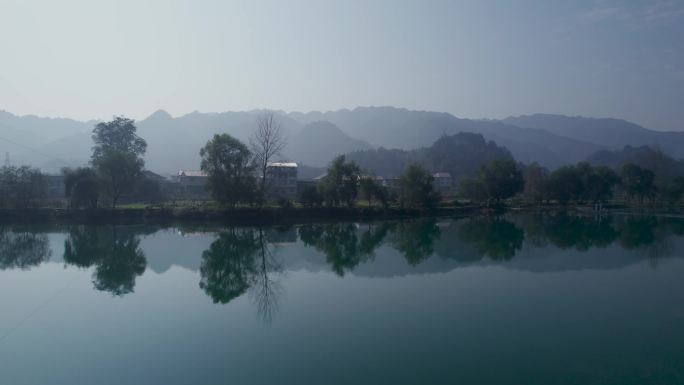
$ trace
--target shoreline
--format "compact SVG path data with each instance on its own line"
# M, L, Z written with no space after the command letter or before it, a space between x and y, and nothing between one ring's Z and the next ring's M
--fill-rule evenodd
M236 208L232 209L210 208L181 208L159 207L137 208L106 208L73 210L49 208L0 209L0 224L69 224L73 225L88 224L168 224L176 222L210 222L240 225L330 221L407 219L425 217L461 217L498 214L508 212L569 213L584 215L600 215L617 214L682 215L684 211L679 207L620 207L610 208L597 212L584 207L566 206L527 206L492 208L473 206L461 206L457 207L440 207L432 210L368 207L328 207L306 208L296 207Z

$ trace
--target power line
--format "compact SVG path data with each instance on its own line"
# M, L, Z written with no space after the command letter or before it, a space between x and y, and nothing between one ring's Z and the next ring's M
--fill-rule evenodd
M0 136L0 140L2 140L9 143L20 147L24 149L50 159L55 160L64 164L66 166L69 162L51 155L42 152L34 148L25 145L4 137ZM6 153L6 163L9 159L9 153Z

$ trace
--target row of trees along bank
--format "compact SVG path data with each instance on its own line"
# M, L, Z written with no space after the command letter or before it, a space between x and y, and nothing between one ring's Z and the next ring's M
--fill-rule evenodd
M638 203L662 201L678 202L684 194L684 177L658 178L654 172L631 163L625 164L617 172L612 168L581 163L563 167L551 172L536 164L527 165L517 164L510 158L483 164L475 175L458 180L458 197L479 204L496 204L518 195L535 204L557 203L564 204L572 202L580 204L604 202L617 197ZM116 117L111 121L96 124L92 133L93 149L89 166L63 170L66 195L71 208L115 207L124 195L146 201L163 201L158 183L143 178L144 160L147 144L137 133L135 122L124 117ZM207 188L217 202L229 207L240 205L262 206L267 202L268 164L281 155L286 143L279 124L271 113L258 116L255 130L248 145L227 134L217 134L200 150L201 168L208 176ZM442 199L433 187L433 177L427 169L415 162L407 165L395 186L390 189L378 179L365 172L354 162L340 155L330 163L325 177L317 183L307 186L300 192L299 201L304 206L352 206L362 199L369 205L376 204L406 208L430 209L436 207ZM26 166L5 166L0 171L0 206L6 208L42 206L45 202L46 180L39 170ZM280 201L280 205L292 205L287 201Z

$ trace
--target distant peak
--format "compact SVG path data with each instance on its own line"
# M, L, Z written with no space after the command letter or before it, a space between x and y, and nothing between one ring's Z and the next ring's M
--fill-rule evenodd
M148 117L144 120L164 120L173 119L173 117L166 111L162 109L159 109L153 113Z

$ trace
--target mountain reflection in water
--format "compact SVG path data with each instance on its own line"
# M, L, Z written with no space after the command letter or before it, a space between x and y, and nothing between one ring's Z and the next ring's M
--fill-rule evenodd
M134 293L137 279L149 268L161 273L174 264L200 273L198 287L216 304L226 304L246 294L251 297L261 318L269 322L278 307L286 272L299 270L330 271L340 277L350 274L368 277L382 277L445 272L467 266L499 265L506 268L533 271L558 271L580 269L616 269L646 259L655 269L662 258L675 256L676 244L684 233L684 220L677 218L618 215L604 217L518 214L493 217L476 217L461 219L436 219L432 218L364 223L316 223L268 227L183 226L168 228L143 225L129 226L110 225L55 227L10 226L0 228L0 269L30 269L43 263L61 260L64 266L92 270L92 287L119 297ZM51 249L50 236L64 235L63 254ZM575 251L570 255L563 254L565 250Z

